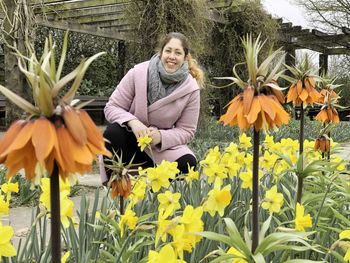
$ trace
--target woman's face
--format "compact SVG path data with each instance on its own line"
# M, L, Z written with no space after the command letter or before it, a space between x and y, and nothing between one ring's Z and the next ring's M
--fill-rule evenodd
M173 73L175 72L181 67L185 60L185 53L180 40L175 38L172 38L164 47L161 54L161 61L167 73Z

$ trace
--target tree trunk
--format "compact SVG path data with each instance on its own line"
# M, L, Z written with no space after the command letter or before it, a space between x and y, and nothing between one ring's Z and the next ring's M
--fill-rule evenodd
M13 53L15 47L22 55L28 56L27 47L31 45L32 37L30 37L32 29L31 25L32 17L30 17L28 1L24 0L16 2L13 0L4 0L4 3L7 8L7 13L4 19L4 30L3 34L5 42L4 49L5 80L5 87L26 99L30 101L30 90L28 86L24 75L19 70L17 58ZM8 101L6 108L6 124L7 126L15 120L23 117L24 113L20 108ZM13 15L17 13L17 17Z

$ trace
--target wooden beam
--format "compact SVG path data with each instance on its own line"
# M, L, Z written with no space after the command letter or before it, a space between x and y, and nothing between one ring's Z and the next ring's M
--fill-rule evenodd
M350 29L346 27L342 27L342 32L347 35L350 35Z
M41 12L43 13L58 12L62 11L78 9L97 7L102 7L108 5L112 5L126 3L130 3L130 0L83 0L79 1L72 1L60 2L55 4L49 5L38 5L34 6L34 10L38 8L43 11Z
M350 49L348 48L330 48L325 51L325 54L330 55L350 55Z
M49 20L61 19L74 18L86 16L101 15L106 14L110 14L118 12L125 12L127 5L123 4L118 4L111 6L107 6L79 9L69 10L58 12L54 12L44 13L45 17ZM42 14L41 10L36 9L36 15L40 15Z
M80 24L96 24L102 22L110 21L119 20L123 19L125 16L125 12L119 12L121 13L116 13L108 15L109 14L97 16L86 16L77 18L76 21Z
M109 38L118 40L122 40L131 41L124 32L120 32L114 29L113 30L109 29L102 29L97 26L82 25L80 24L64 21L46 21L39 18L36 21L37 24L43 26L65 30L69 29L70 31L87 34Z

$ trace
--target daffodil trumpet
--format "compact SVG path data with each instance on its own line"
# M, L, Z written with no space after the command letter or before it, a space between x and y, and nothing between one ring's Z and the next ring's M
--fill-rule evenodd
M17 52L18 64L21 71L25 76L32 92L34 104L27 101L15 93L0 85L0 92L29 115L28 119L15 121L10 127L0 142L0 162L6 166L8 179L14 176L20 169L24 169L26 178L33 182L40 183L41 177L50 176L51 205L52 221L51 225L52 263L59 263L61 258L60 243L60 212L59 175L65 181L66 179L73 180L77 174L83 174L92 170L92 163L98 154L111 156L110 152L105 148L103 137L96 126L87 113L74 103L73 99L87 69L92 62L105 52L101 52L87 59L83 59L77 68L62 78L61 74L66 55L68 36L67 32L64 39L60 62L56 69L55 46L50 36L45 42L44 50L41 59L37 59L35 54L26 57ZM72 81L71 86L65 94L59 93Z

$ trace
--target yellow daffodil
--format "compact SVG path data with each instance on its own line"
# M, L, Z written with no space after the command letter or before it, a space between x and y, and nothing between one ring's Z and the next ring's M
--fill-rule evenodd
M298 231L305 231L305 228L308 228L312 226L312 219L310 215L311 214L304 215L304 208L301 204L297 203L296 207L295 224L295 229Z
M0 216L3 215L8 215L9 211L9 201L5 201L3 196L1 194L0 197Z
M131 206L128 206L126 209L125 213L122 215L121 216L119 224L118 223L121 233L121 237L125 236L124 235L124 229L126 225L130 230L131 230L135 229L138 219L135 212L131 210Z
M186 262L180 259L178 259L172 246L170 245L172 244L167 244L158 252L151 250L149 252L148 259L147 263L165 263L163 262L172 263L186 263Z
M138 148L139 146L141 151L144 151L145 148L150 146L151 142L152 142L152 138L147 135L146 136L140 137L137 138L138 146Z
M66 263L66 262L70 256L70 251L68 251L62 256L61 261L61 263Z
M192 234L190 233L193 232L202 232L204 229L204 224L201 218L203 214L203 207L198 207L194 209L192 205L187 205L184 210L183 213L182 217L180 219L179 223L183 224L185 228L185 232L187 233L188 237L189 240L192 246L193 247L194 247L196 243L200 241L202 237L198 235Z
M205 158L205 159L200 161L200 164L203 165L211 163L216 163L220 160L221 156L218 145L213 148L209 149L209 150Z
M275 154L271 154L269 151L265 151L263 156L261 164L262 168L266 168L264 169L269 170L271 169L275 166L276 162L279 158L279 156Z
M349 247L346 252L343 259L344 259L345 262L350 262L350 247Z
M134 205L143 200L144 198L147 187L147 185L143 178L139 178L138 181L137 179L133 185L129 198L130 198L130 202Z
M0 162L8 168L7 177L10 178L23 168L27 179L37 183L43 175L51 175L56 164L60 176L65 179L76 173L83 174L92 170L92 163L98 154L112 156L105 147L103 138L99 130L86 112L80 109L83 105L73 106L72 101L86 71L91 62L104 53L97 54L86 60L84 59L76 69L61 79L61 74L65 58L68 40L66 35L60 63L56 69L54 46L51 41L49 48L46 40L43 57L39 61L34 54L27 58L19 55L19 68L26 77L33 95L34 105L6 88L0 85L0 92L16 105L29 114L27 120L19 120L14 122L0 141ZM73 83L66 94L60 94L63 88L74 79Z
M249 153L245 155L244 159L244 163L247 169L252 169L253 161L253 155Z
M220 185L217 183L215 183L214 188L208 194L208 198L203 205L204 211L208 211L211 216L214 216L217 211L221 218L224 214L224 212L225 208L229 205L232 198L230 191L232 186L228 185L226 186L221 189L220 190Z
M269 149L273 146L275 142L274 141L274 137L270 135L267 134L265 138L264 143L265 149Z
M181 207L179 203L179 198L180 200L181 194L179 193L173 193L169 191L164 192L166 193L162 193L158 194L157 198L160 204L158 209L160 213L162 213L164 218L166 218L171 215L173 215L175 211Z
M244 189L248 188L248 189L252 190L252 171L250 170L246 170L248 171L242 171L239 175L239 176L242 181L242 188ZM261 170L259 170L259 180L263 175L263 174Z
M339 234L339 238L342 239L349 239L350 242L350 229L346 229L348 230L344 230Z
M275 184L270 190L266 191L265 197L262 203L262 207L265 209L268 209L271 214L274 213L278 213L280 210L284 200L283 198L283 194L277 192L277 187Z
M161 213L159 213L157 225L157 229L155 237L155 246L157 246L160 239L164 242L165 242L167 238L167 234L171 227L175 227L175 224L172 224L172 220L167 220L167 219L163 217Z
M11 239L14 233L14 231L12 227L10 226L3 226L0 220L0 258L3 257L11 257L16 255L16 251L14 247L11 243Z
M19 189L18 182L14 183L12 183L8 182L10 183L5 183L1 185L1 189L5 194L13 192L18 193L19 191Z
M73 201L69 199L70 190L70 186L68 182L69 181L64 182L63 179L60 179L60 210L61 222L64 228L68 228L68 227L70 223L69 219L70 219L74 222L76 221L75 220L73 216L74 214L74 205ZM41 185L40 185L42 192L40 196L39 201L44 205L48 212L51 212L50 189L50 179L48 178L42 178L41 181Z
M189 164L188 166L188 172L185 177L185 181L189 184L190 188L192 185L192 181L194 180L198 180L199 178L199 173L197 169L195 172L194 167L189 167Z
M183 259L183 252L185 251L192 252L192 248L190 240L188 237L188 236L185 231L185 226L181 224L182 225L178 225L169 231L173 238L172 244L178 257L181 259Z
M75 218L73 217L74 211L74 204L72 200L68 198L69 193L68 191L64 191L60 193L60 210L61 222L64 228L68 228L70 224L69 218L70 219L74 222L73 223L75 222Z
M252 171L248 171L250 170L241 172L239 176L242 181L242 187L243 189L250 188L248 189L252 190Z
M226 178L227 178L227 170L225 166L220 163L216 163L218 162L214 163L208 163L203 169L203 175L204 173L207 177L208 175L208 183L212 183L213 182L217 179L219 179L222 184L223 179Z
M162 162L155 167L153 167L145 169L145 171L147 175L147 180L151 187L154 193L158 192L161 188L161 187L168 188L170 184L169 179L175 179L176 175L180 172L177 168L177 162L171 162L165 161L163 160Z
M239 152L238 147L238 145L232 142L225 148L225 154L230 154L228 155L234 156Z
M240 137L239 138L239 142L240 142L239 146L244 149L247 150L248 150L248 148L252 147L251 138L246 135L246 133L242 133Z
M40 196L39 200L49 211L51 210L50 195L50 179L48 178L43 178L42 177L40 186L42 191ZM71 193L70 192L71 188L69 182L67 181L65 182L61 179L60 178L59 189L60 193L65 192Z
M236 157L236 162L241 166L243 166L245 163L245 157L247 153L243 152L239 152L237 156Z
M243 254L235 248L234 247L230 247L228 251L225 253L232 255L236 256L235 257L234 259L233 257L232 263L248 263L248 262Z
M236 162L236 158L232 158L234 157L230 154L225 153L222 158L220 163L226 168L228 176L231 178L238 175L238 173L241 168L241 166Z

